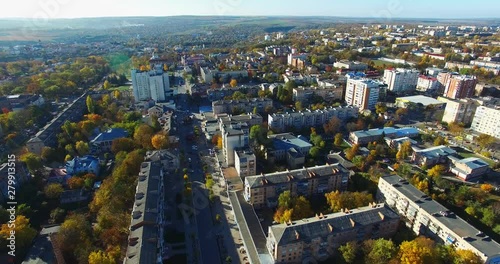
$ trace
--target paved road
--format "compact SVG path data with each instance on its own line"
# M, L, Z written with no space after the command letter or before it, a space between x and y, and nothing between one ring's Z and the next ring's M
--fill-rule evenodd
M178 98L177 104L184 110L188 110L188 113L178 113L177 118L179 125L178 129L180 140L179 149L184 151L186 163L190 157L191 161L189 167L189 177L192 182L193 198L193 202L199 245L199 249L195 250L195 255L198 251L200 254L200 263L214 264L223 263L219 251L219 247L217 241L217 227L214 223L214 217L211 212L207 192L204 185L204 179L199 152L200 151L206 150L206 144L203 140L203 136L198 137L202 140L195 142L191 142L185 139L185 136L193 132L193 125L200 126L199 121L196 120L191 124L182 125L183 118L197 112L199 107L189 102L187 95L181 94ZM193 150L192 145L198 146L198 150Z

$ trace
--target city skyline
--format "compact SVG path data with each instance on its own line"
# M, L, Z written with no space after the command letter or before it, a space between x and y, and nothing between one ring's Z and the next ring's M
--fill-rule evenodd
M84 2L69 0L49 0L45 1L27 0L27 1L10 3L8 7L0 10L0 18L23 18L40 19L102 17L155 16L179 16L184 15L207 16L325 16L371 18L379 19L412 18L470 19L475 18L498 18L500 7L492 0L479 0L472 6L465 7L451 1L434 1L426 0L415 2L397 0L377 1L360 0L355 2L346 2L336 1L326 2L318 0L309 1L307 5L297 0L288 1L285 6L282 2L257 0L250 2L239 0L204 0L200 1L188 0L181 2L169 0L165 1L151 0L146 2L132 1L103 1L91 0Z

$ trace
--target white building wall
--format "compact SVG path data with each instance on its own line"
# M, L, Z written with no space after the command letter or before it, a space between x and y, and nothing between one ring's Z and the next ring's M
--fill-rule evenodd
M500 139L500 109L496 109L483 106L477 108L474 118L472 122L471 129L477 132L489 135Z

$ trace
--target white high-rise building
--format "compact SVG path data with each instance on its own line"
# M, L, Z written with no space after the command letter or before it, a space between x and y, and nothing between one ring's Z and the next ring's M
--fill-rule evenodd
M374 109L379 97L380 89L383 85L382 83L369 79L357 78L347 80L346 92L345 95L345 100L348 105L355 106L359 108L359 110Z
M172 94L169 81L169 76L167 72L163 72L163 68L162 65L154 65L154 69L149 71L141 71L134 68L131 72L132 81L134 97L136 102L140 101L149 100L151 99L158 102L166 101Z
M418 70L412 69L408 69L399 68L395 69L388 69L384 71L384 75L383 80L388 86L388 90L392 91L396 93L401 92L405 92L414 91L416 88L418 80L420 74Z
M489 135L500 139L500 109L492 107L484 106L479 106L476 110L473 121L472 122L471 129L477 132Z

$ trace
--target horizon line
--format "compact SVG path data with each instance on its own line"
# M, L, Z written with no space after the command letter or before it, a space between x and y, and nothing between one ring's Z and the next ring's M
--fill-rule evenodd
M48 20L80 19L112 18L157 18L180 17L248 17L259 18L272 17L295 18L342 18L361 19L382 20L388 21L393 20L401 20L408 19L412 20L417 19L448 20L473 20L477 19L492 20L500 20L500 17L469 17L463 18L453 17L447 18L425 17L395 17L388 19L383 17L361 16L357 16L315 15L227 15L207 14L205 15L201 14L193 15L185 14L183 15L144 15L134 16L130 15L106 16L92 16L72 17L68 17L48 18ZM33 19L32 17L0 17L0 20L26 20Z

